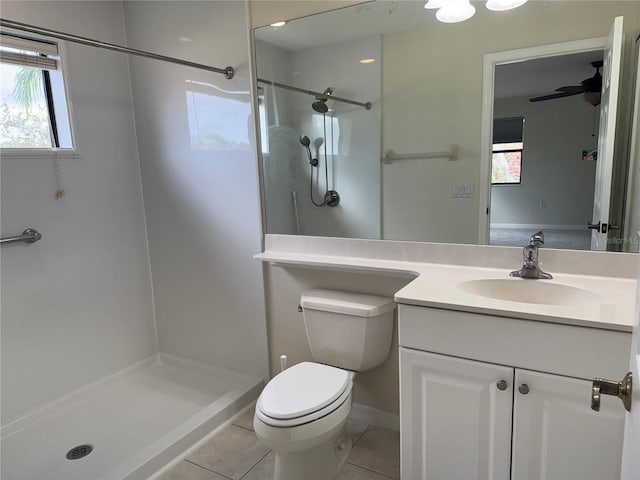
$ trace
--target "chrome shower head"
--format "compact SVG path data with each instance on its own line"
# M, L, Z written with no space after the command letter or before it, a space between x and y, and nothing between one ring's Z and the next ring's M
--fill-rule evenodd
M303 135L299 137L299 141L306 150L310 164L313 166L317 166L318 162L317 159L313 158L311 153L310 146L311 143L309 137L305 135Z
M326 104L327 98L322 97L318 96L316 98L316 102L312 103L313 110L319 113L327 113L329 109ZM332 95L333 91L333 87L329 87L324 90L322 95L327 96Z
M312 105L313 110L319 113L323 114L328 112L328 107L326 104L326 99L320 99L315 102Z

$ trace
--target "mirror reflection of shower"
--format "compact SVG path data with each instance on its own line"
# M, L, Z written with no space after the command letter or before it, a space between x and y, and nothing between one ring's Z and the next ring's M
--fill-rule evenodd
M309 193L312 204L317 207L327 206L332 207L339 205L340 201L340 197L337 191L329 188L328 158L327 151L327 138L326 115L330 108L327 105L327 101L333 93L333 87L327 87L321 95L316 96L316 101L312 103L313 110L323 115L323 137L316 138L313 143L316 150L316 158L312 157L310 146L311 142L308 136L302 135L299 140L302 145L306 150L311 167L310 184ZM321 146L324 146L325 192L322 201L316 202L313 195L314 187L314 167L318 167L319 163L319 151ZM333 123L330 117L331 125L331 141L333 150ZM318 175L316 175L316 182L318 182Z

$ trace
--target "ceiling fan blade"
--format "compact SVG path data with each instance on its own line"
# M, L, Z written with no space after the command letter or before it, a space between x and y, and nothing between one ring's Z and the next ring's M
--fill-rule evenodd
M571 86L566 86L556 89L557 92L569 93L574 94L584 93L588 89L584 87L586 86L578 85L575 85Z
M584 90L577 92L561 92L559 93L542 96L531 98L530 97L529 102L537 102L555 99L578 95L584 92Z

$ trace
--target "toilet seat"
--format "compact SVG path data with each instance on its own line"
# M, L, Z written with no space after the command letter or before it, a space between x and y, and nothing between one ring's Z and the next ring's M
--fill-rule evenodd
M256 407L256 414L265 424L278 427L293 427L314 421L331 413L343 404L351 395L353 373L348 371L325 365L311 362L303 362L285 370L272 379L264 389L258 400Z

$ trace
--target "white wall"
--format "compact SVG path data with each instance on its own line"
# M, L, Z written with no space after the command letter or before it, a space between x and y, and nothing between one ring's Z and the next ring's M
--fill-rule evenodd
M302 134L311 138L313 156L318 158L320 163L313 173L315 203L321 203L326 188L324 144L318 151L313 146L314 139L324 139L323 116L312 109L313 96L266 86L266 94L270 136L269 153L263 156L268 233L320 235L344 237L380 238L380 104L381 40L379 36L369 38L318 48L289 52L261 43L257 44L257 73L259 78L273 80L308 90L322 92L328 87L333 87L336 96L374 104L370 110L361 107L328 100L327 106L333 111L326 114L326 139L328 163L329 188L337 190L340 195L340 204L335 207L317 207L312 204L309 194L311 169L304 149L298 140ZM296 223L292 199L292 191L297 195L298 218ZM362 58L373 58L377 61L369 65L358 63ZM332 156L331 137L332 114L335 122Z
M35 244L2 247L2 425L47 402L154 353L156 347L152 311L148 258L127 58L123 55L83 46L68 45L64 59L77 143L82 159L60 160L60 177L67 196L57 201L53 161L49 159L23 158L2 158L1 168L2 208L2 237L19 233L27 226L39 229L44 238ZM117 43L125 42L122 6L119 2L2 2L2 17Z
M479 8L474 19L458 24L435 23L428 28L386 35L383 41L384 68L383 73L383 150L392 149L398 153L441 151L453 143L461 146L459 161L440 159L406 161L383 167L383 239L408 239L462 243L476 243L478 238L478 193L480 186L480 159L482 74L483 56L488 53L607 35L615 15L625 15L626 32L637 31L640 17L640 2L569 2L529 2L515 11L502 14ZM472 199L451 198L451 183L474 183L475 195Z
M588 104L579 96L534 103L525 98L498 99L494 103L494 118L524 117L524 149L522 158L521 185L494 185L491 189L491 223L506 224L574 225L585 226L592 216L596 161L581 161L581 151L597 149L597 128L593 137L594 117L599 120L599 109Z
M219 67L233 66L237 70L234 80L227 80L220 74L138 58L130 60L151 258L157 324L161 351L188 357L240 372L267 376L266 330L261 265L251 257L261 250L260 211L250 98L248 28L244 2L163 2L125 2L126 26L129 46ZM205 150L192 146L192 138L207 140L214 134L219 135L217 146ZM199 129L194 123L194 106L197 110ZM178 41L183 36L190 37L190 42Z

